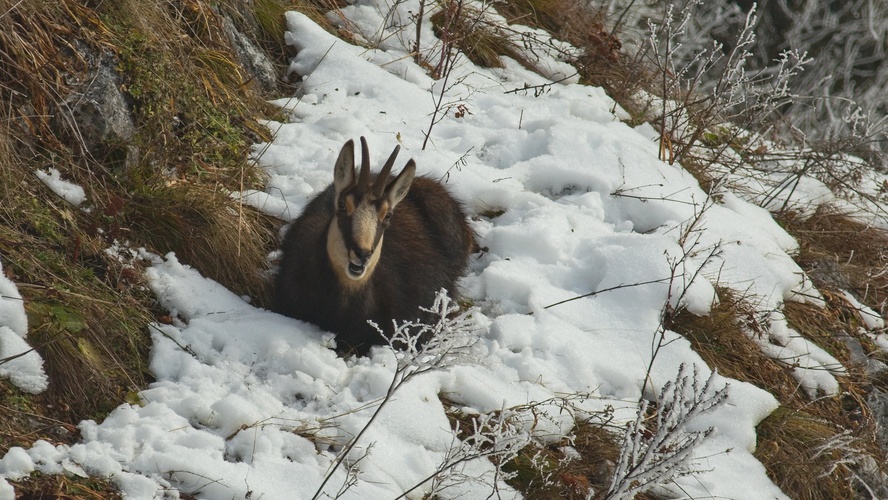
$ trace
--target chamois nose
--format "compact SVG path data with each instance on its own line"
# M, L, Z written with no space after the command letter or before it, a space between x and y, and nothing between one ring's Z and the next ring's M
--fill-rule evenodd
M356 247L353 251L355 255L360 261L362 263L366 263L370 257L372 252L369 250L364 250Z

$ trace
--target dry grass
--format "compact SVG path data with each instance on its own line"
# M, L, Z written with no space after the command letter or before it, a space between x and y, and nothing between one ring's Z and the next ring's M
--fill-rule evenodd
M782 213L778 219L786 230L798 240L800 247L797 261L819 288L836 291L846 290L854 294L856 298L884 316L888 313L888 262L888 236L885 232L836 211L827 206L822 206L809 218L800 218L791 213Z
M123 498L111 481L91 477L87 478L68 477L62 475L48 476L42 475L38 477L30 478L11 483L16 487L17 498L33 500L51 499L80 500L114 500Z
M280 222L252 211L237 212L241 207L232 204L225 192L217 187L191 183L182 183L168 186L153 186L150 192L135 194L120 215L121 221L130 231L143 236L145 242L152 248L174 251L179 259L198 268L203 275L222 283L236 293L249 296L259 304L267 304L269 285L264 271L267 267L266 253L277 243L274 229Z
M549 499L553 498L588 499L590 492L600 494L609 487L613 469L619 457L619 444L620 430L611 428L607 414L577 421L571 435L544 447L529 446L520 451L516 457L509 461L501 464L503 470L516 475L507 482L529 499ZM442 397L448 418L462 436L472 435L475 427L475 416L459 411L462 406ZM533 411L531 403L526 410ZM497 462L495 457L490 459Z
M124 401L139 403L135 394L151 380L147 367L150 323L160 314L138 266L125 265L103 251L115 240L161 253L175 251L180 259L236 291L264 304L268 286L263 274L279 223L239 205L228 195L231 191L262 186L263 174L246 159L251 145L270 136L255 120L275 113L239 66L221 27L220 11L199 0L78 3L72 0L0 0L0 103L5 114L0 129L0 211L0 260L5 274L22 293L29 323L28 342L41 354L50 383L47 392L34 396L0 380L0 457L12 446L28 446L39 438L54 443L74 443L80 438L75 425L83 419L100 419ZM72 110L71 94L89 83L98 63L104 56L122 74L120 85L131 107L135 135L126 139L95 140ZM28 498L117 498L108 483L39 476L17 484L17 490ZM86 190L89 212L70 205L45 187L33 172L52 166ZM122 160L135 149L131 162ZM229 2L246 8L249 2Z
M719 302L713 306L709 316L696 316L686 311L679 313L667 328L684 335L691 343L694 349L710 367L715 368L724 376L747 382L766 389L782 401L795 399L801 397L798 386L785 367L765 357L754 340L750 338L744 325L751 323L750 318L753 313L741 300L736 299L729 290L719 289Z
M0 64L0 84L11 90L6 95L18 155L34 169L50 163L85 188L94 207L92 220L79 219L91 237L101 231L109 242L115 238L145 245L161 253L178 251L182 260L236 290L263 298L267 285L255 279L272 241L272 222L226 196L228 191L262 186L262 173L246 158L252 144L270 138L255 119L274 114L238 67L227 39L221 32L221 16L203 2L102 2L97 12L69 1L59 4L32 0L14 7L1 21L0 45L5 53L53 55L57 57L37 56ZM138 164L122 168L119 162L120 147L112 143L95 147L80 140L80 130L64 99L73 91L65 82L88 81L90 64L83 52L113 50L124 75L123 86L131 100L137 134L124 146L138 149ZM168 242L163 240L167 234L153 229L179 226ZM26 26L20 23L24 10L33 17ZM74 42L69 37L79 32L89 36Z
M816 500L822 499L855 498L855 493L852 484L852 472L847 466L841 465L833 469L837 462L844 457L840 449L828 450L818 455L819 449L841 433L830 420L803 411L781 407L760 423L757 430L760 436L756 457L765 465L769 475L776 485L793 498Z
M830 399L832 413L827 420L853 437L855 450L874 458L884 473L887 450L879 448L876 438L877 424L866 401L873 387L886 388L884 377L869 378L864 367L852 361L848 345L855 344L862 348L867 356L885 361L887 355L875 346L866 335L861 334L862 323L857 312L841 294L845 290L885 317L888 294L888 277L885 272L888 259L888 233L854 219L824 205L808 218L800 218L791 213L781 213L778 218L786 230L796 238L800 247L796 260L824 295L826 307L821 309L806 304L786 303L785 314L790 325L833 355L848 369L848 376L840 378L842 396ZM791 469L785 471L784 481L790 481L794 472L806 463L783 459L781 466ZM832 475L849 481L854 468L838 467ZM799 498L817 498L813 493L803 489L806 495ZM833 453L826 461L840 458ZM794 429L793 423L787 423L788 429ZM808 437L803 433L800 439ZM804 484L794 485L804 488Z
M509 483L529 499L540 499L562 498L579 500L588 498L590 491L600 494L608 489L615 465L619 457L619 435L615 430L596 422L586 421L578 421L570 438L541 449L527 450L506 466L504 470L517 472L517 476ZM535 466L532 461L536 453L540 454L543 467ZM565 452L565 447L571 447L580 457L568 457Z
M495 2L491 6L511 24L516 23L544 30L580 49L580 56L563 54L577 69L582 83L603 87L620 105L634 116L642 116L642 104L634 101L638 91L651 85L653 74L634 58L624 53L618 35L607 30L604 18L599 11L585 4L568 0L525 0L509 2ZM540 72L533 61L524 55L522 37L528 36L486 21L482 13L470 7L461 6L459 2L450 1L431 18L436 35L445 44L453 44L475 64L484 67L504 67L499 56L508 56L529 70ZM438 68L437 61L427 61L429 68Z
M867 382L861 367L852 364L848 350L841 338L854 328L847 320L850 316L845 302L826 291L827 307L822 309L806 304L786 303L784 312L791 327L827 351L849 368L847 376L839 377L841 387L840 396L810 400L789 373L789 368L764 355L748 334L763 335L756 328L750 307L726 290L719 290L719 302L708 315L702 318L683 311L669 327L689 339L693 347L709 365L724 375L765 389L777 398L781 406L757 426L758 444L756 456L763 464L774 483L795 498L852 498L855 494L853 479L863 455L874 457L879 463L884 463L886 453L875 444L875 425L865 401ZM838 460L846 458L843 450L826 446L831 442L844 437L852 440L856 460L834 466Z
M97 418L117 406L129 392L144 387L147 375L146 358L149 344L146 327L152 316L147 306L154 302L142 288L140 274L124 267L102 251L106 246L101 239L90 237L81 226L83 215L58 198L39 182L33 172L35 165L15 153L8 130L1 130L6 154L0 154L0 177L20 181L0 183L0 253L5 276L15 282L23 297L29 325L29 342L43 357L50 384L47 391L36 397L26 395L7 384L4 390L10 398L30 401L30 410L24 415L13 405L0 406L0 420L25 424L16 434L29 434L45 424L44 420L73 423L85 418ZM8 443L3 443L0 452L5 451Z
M606 19L602 13L586 4L569 0L521 0L523 1L500 2L493 4L497 11L506 18L509 23L518 23L545 30L581 49L581 55L572 62L579 71L582 83L603 87L611 97L633 116L642 116L641 104L634 101L638 91L652 86L654 73L634 57L624 51L618 34L607 28Z
M456 2L449 2L447 7L434 14L430 18L434 32L442 44L456 47L471 61L478 66L491 68L501 68L505 66L499 56L507 56L515 60L530 70L536 70L534 64L526 58L510 35L499 27L486 20L482 11L465 5L458 9ZM427 61L428 66L438 68L438 61ZM441 76L433 72L433 77L437 78Z

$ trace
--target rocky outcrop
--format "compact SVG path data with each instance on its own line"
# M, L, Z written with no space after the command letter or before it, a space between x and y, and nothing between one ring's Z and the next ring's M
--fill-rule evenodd
M250 38L238 30L230 17L224 16L222 26L223 30L231 45L238 59L239 64L243 67L250 76L250 78L258 83L264 92L271 93L277 89L277 73L274 66L268 56L250 40Z
M138 162L139 152L137 147L130 142L136 132L136 125L133 116L131 99L122 89L121 77L117 71L117 59L111 52L99 52L84 44L78 43L76 47L82 60L86 63L87 71L78 78L72 78L71 93L64 98L64 105L68 108L63 115L72 117L74 123L68 124L85 150L92 156L113 167L131 167Z

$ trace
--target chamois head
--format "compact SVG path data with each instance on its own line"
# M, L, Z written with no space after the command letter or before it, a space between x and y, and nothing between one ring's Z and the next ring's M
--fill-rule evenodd
M334 271L342 284L351 288L361 286L372 274L380 256L384 231L389 226L395 207L407 194L415 175L416 164L411 158L396 178L389 183L390 172L401 146L396 146L380 172L371 182L369 153L366 140L361 136L362 159L360 172L356 177L354 155L354 143L351 139L343 146L334 168L334 214L327 233L327 252Z

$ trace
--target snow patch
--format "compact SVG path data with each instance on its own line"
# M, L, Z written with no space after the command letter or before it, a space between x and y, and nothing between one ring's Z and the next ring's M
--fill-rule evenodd
M86 196L82 187L62 179L59 171L54 168L50 168L46 171L38 170L35 173L39 179L57 195L69 203L76 207L81 205L85 200Z

